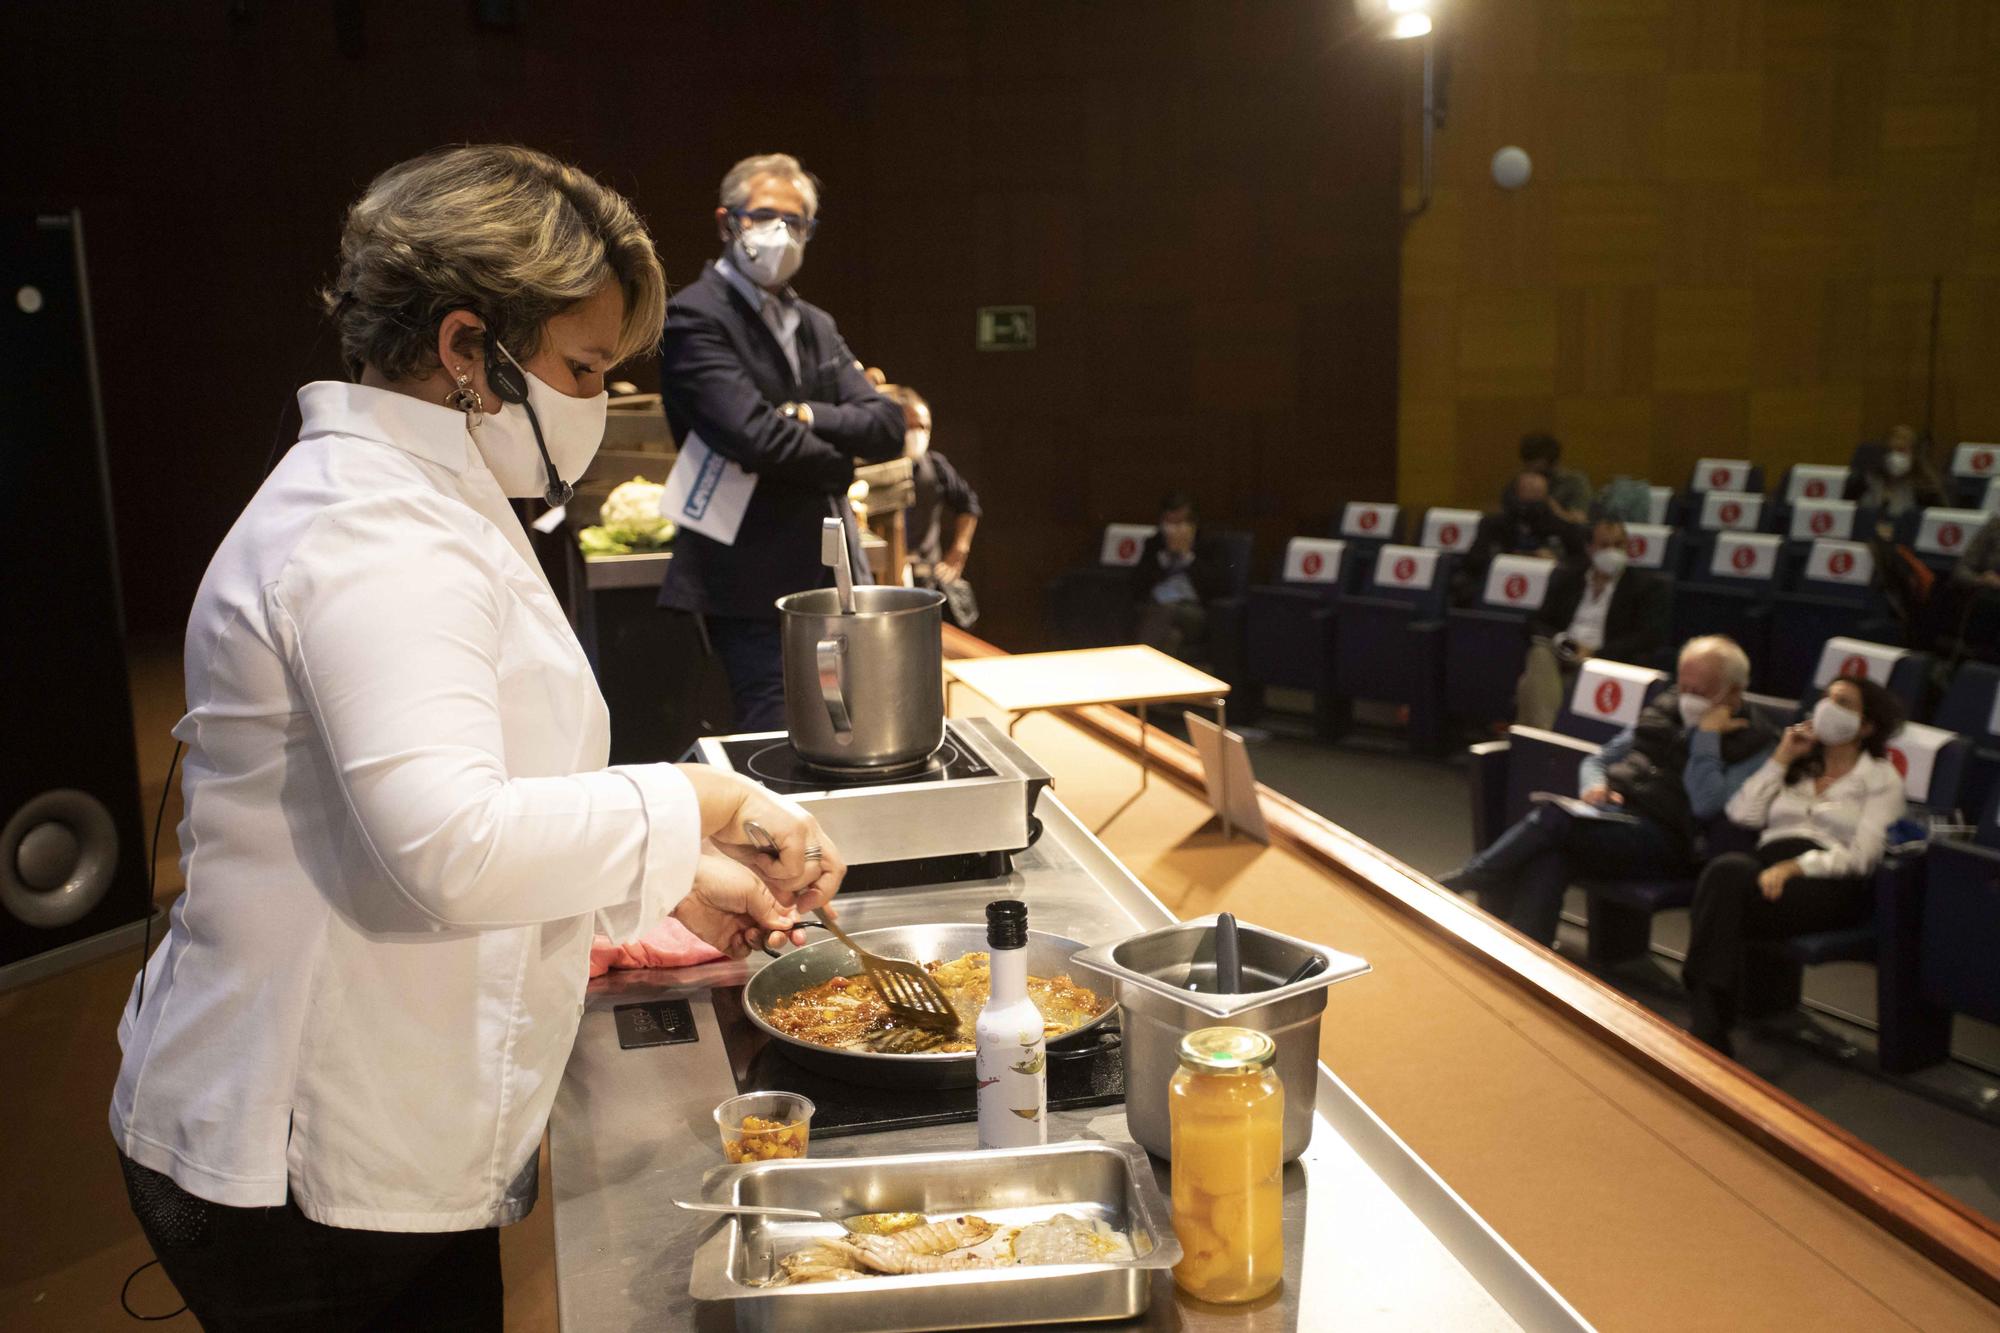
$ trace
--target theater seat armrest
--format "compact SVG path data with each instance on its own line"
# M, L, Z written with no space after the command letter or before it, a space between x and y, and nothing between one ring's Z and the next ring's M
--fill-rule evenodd
M1475 744L1468 751L1470 758L1469 792L1471 805L1472 839L1475 850L1482 850L1491 844L1505 828L1505 810L1507 794L1507 767L1511 746L1509 742L1497 740Z

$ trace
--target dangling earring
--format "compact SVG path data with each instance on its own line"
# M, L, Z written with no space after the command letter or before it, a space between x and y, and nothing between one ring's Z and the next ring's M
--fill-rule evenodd
M468 430L477 431L483 422L483 398L477 391L470 387L468 374L461 370L456 376L456 387L444 397L445 405L465 413Z

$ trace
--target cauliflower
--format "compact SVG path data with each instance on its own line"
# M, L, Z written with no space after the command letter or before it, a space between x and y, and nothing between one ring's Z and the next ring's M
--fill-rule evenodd
M664 486L636 477L612 490L602 504L598 526L581 529L578 535L579 545L586 554L619 554L663 548L671 542L675 529L673 523L660 516Z

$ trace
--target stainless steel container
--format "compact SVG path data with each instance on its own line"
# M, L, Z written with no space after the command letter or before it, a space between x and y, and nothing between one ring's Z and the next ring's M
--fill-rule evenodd
M933 590L886 586L864 586L853 589L856 612L843 616L833 587L794 593L779 599L787 726L792 745L807 762L832 769L892 769L919 763L939 748L944 732L941 635L943 595Z
M836 1218L864 1212L915 1211L935 1216L974 1213L1003 1226L1040 1221L1059 1213L1104 1223L1131 1240L1134 1258L1051 1267L1015 1266L941 1274L880 1277L772 1288L762 1287L784 1256L841 1231L839 1224L742 1216L729 1218L699 1247L690 1273L689 1293L698 1300L729 1301L738 1333L883 1333L1132 1318L1148 1310L1155 1272L1179 1262L1182 1252L1152 1170L1136 1147L1093 1141L1076 1141L1029 1148L823 1160L805 1159L716 1168L703 1180L704 1201L811 1208Z
M1329 985L1369 971L1366 960L1249 924L1238 925L1244 992L1227 995L1215 993L1215 916L1208 915L1076 954L1072 961L1077 970L1111 977L1121 1013L1128 1127L1134 1139L1160 1158L1171 1158L1168 1088L1178 1064L1178 1042L1189 1032L1211 1026L1239 1026L1270 1033L1277 1046L1276 1070L1287 1091L1284 1122L1284 1160L1291 1161L1304 1151L1311 1135L1317 1074L1320 1019ZM1284 981L1314 955L1326 963L1315 975L1287 986Z

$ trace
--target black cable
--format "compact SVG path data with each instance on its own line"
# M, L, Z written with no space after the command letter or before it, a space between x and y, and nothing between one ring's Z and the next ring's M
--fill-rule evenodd
M146 871L147 891L137 999L133 1014L135 1023L143 1008L146 974L150 951L150 926L154 910L155 871L159 839L165 808L184 746L177 738L154 822Z
M147 1315L135 1311L129 1303L129 1289L133 1281L148 1268L158 1265L160 1261L156 1258L141 1265L130 1273L122 1286L120 1296L121 1306L129 1317L136 1320L148 1322L157 1322L172 1319L188 1311L186 1304L167 1314Z

